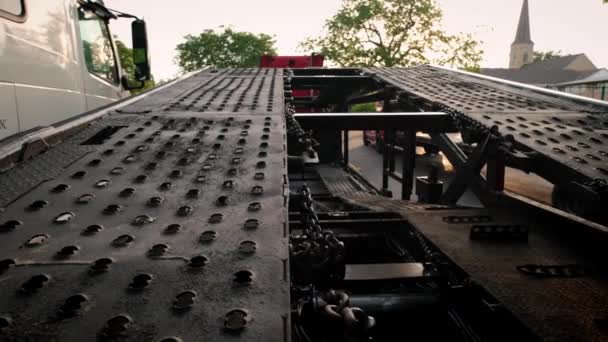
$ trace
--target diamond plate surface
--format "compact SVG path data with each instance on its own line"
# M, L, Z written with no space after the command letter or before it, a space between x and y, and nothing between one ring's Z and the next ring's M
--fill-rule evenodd
M10 204L0 216L0 263L2 298L0 302L0 340L91 341L97 340L144 341L206 341L232 340L253 341L285 341L289 335L289 298L286 223L287 211L284 190L286 179L284 120L281 115L260 115L192 114L171 112L166 114L132 116L132 122L86 156L69 165L50 181L43 183Z
M488 129L493 126L497 126L503 135L512 135L517 143L538 152L591 179L599 179L608 180L608 108L594 105L582 104L569 99L541 94L511 86L439 69L427 66L408 69L378 68L365 69L367 72L405 91L437 104L453 114L465 127L474 124Z
M122 113L148 113L154 111L174 112L180 111L218 113L222 112L231 113L264 114L283 113L283 69L248 68L250 69L236 69L206 70L161 91L121 109Z

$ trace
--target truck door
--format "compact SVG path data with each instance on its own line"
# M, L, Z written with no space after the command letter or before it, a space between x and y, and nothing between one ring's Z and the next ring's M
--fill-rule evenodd
M100 17L92 11L81 6L78 10L78 22L82 55L83 80L87 105L87 109L90 110L115 101L124 96L120 84L120 74L115 46L113 44L106 20Z
M0 117L11 133L15 133L14 129L25 131L37 127L49 125L85 111L80 67L77 62L77 54L68 7L68 1L62 0L28 1L22 0L0 0L0 85ZM0 137L7 135L0 127ZM13 117L16 110L17 118Z
M14 84L8 83L0 82L0 102L1 106L0 119L0 140L10 135L17 133L19 129L15 93Z

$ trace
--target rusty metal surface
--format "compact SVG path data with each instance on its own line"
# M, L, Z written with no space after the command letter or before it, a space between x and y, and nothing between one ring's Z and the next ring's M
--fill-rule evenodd
M117 115L125 125L101 144L81 146L88 154L67 163L59 162L65 169L48 172L48 181L30 187L0 213L0 288L3 294L0 304L0 340L89 341L99 340L158 341L171 337L185 341L205 340L284 341L289 339L289 286L287 240L286 175L285 123L280 111L274 109L271 115L173 112L145 115L114 114L95 125L99 129L112 122ZM15 185L15 175L2 174L3 180Z
M474 128L489 129L496 125L501 135L512 135L515 141L526 148L546 156L585 178L608 180L608 110L602 106L581 103L570 99L540 93L427 66L408 69L380 68L366 68L366 72L410 94L417 96L443 110L452 113L461 128Z

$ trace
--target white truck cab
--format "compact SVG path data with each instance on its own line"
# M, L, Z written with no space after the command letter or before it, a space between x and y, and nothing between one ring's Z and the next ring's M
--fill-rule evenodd
M99 1L83 0L0 0L0 140L17 133L29 131L55 123L110 103L129 95L128 83L120 68L118 55L108 23L117 17ZM150 79L145 22L136 19L133 23L134 57L136 68L136 79L142 81Z

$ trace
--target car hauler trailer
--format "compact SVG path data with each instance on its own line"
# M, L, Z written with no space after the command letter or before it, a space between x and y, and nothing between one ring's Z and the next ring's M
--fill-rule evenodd
M4 171L0 176L0 292L0 341L384 341L407 340L446 341L605 341L608 322L608 281L605 276L606 244L606 198L608 123L606 103L430 66L405 69L206 69L101 110L63 122L37 135L13 139L0 147ZM397 173L391 148L384 151L383 186L389 177L402 181L402 200L389 199L348 166L348 130L386 130L388 145L394 130L406 131L410 139L403 151L403 168ZM557 184L573 214L549 208L501 190L505 164L535 173ZM428 133L456 168L456 176L444 190L434 177L414 179L416 131ZM349 104L383 100L384 113L346 113ZM466 208L454 204L468 187L484 202L484 208ZM475 148L467 157L445 134L459 130ZM290 89L318 89L318 96L295 104ZM415 181L427 202L408 202ZM487 166L487 178L480 176L481 167Z

